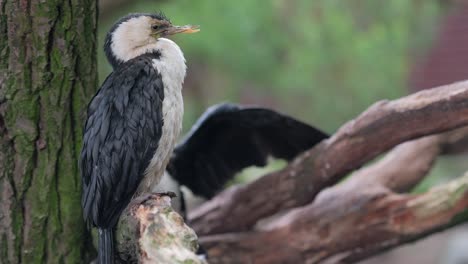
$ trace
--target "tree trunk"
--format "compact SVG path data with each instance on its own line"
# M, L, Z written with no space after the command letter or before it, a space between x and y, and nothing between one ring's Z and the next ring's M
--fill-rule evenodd
M91 242L82 217L80 204L81 188L77 162L81 144L81 126L85 113L85 106L97 87L96 56L96 36L97 2L93 0L76 1L50 0L45 1L19 0L0 0L0 197L0 263L83 263L89 256Z

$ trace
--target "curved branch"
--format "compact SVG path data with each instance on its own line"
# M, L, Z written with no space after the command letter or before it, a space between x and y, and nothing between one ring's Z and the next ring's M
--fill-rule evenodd
M348 173L396 145L408 140L453 129L468 124L468 81L453 84L419 92L397 100L377 102L362 114L339 129L333 137L301 155L286 168L278 172L272 173L244 186L236 186L226 190L190 214L189 218L192 226L199 235L204 235L246 230L253 226L258 220L282 210L304 205L312 201L319 191L335 183Z
M442 145L446 146L444 135L434 135L403 143L397 146L393 149L380 160L373 164L356 171L350 178L346 180L346 184L340 184L332 188L324 190L317 195L315 202L330 193L329 190L333 190L336 193L341 188L352 188L354 189L365 188L370 185L374 185L379 184L395 192L402 193L410 190L424 178L430 170L441 151Z
M462 221L468 220L468 174L443 186L435 188L422 195L403 195L394 193L378 185L362 187L358 190L350 188L342 188L338 191L332 191L327 197L307 206L293 210L282 217L254 232L207 236L200 239L201 243L207 250L211 263L320 263L325 260L329 263L350 263L399 245L409 242L450 227Z

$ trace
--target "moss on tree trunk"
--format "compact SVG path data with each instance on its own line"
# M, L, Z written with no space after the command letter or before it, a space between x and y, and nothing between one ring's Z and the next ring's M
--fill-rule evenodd
M81 215L80 198L81 187L77 162L81 144L81 130L87 102L97 88L96 57L96 33L97 3L93 0L76 1L50 0L44 1L22 0L0 0L0 198L0 263L84 263L91 244Z

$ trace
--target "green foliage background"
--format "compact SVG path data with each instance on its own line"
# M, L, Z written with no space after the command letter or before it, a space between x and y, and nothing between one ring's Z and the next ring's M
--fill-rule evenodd
M418 1L396 0L389 1L355 0L346 1L330 0L282 0L262 1L240 0L235 1L191 0L157 2L137 1L123 10L119 10L101 20L99 34L101 44L107 30L117 18L131 12L155 12L162 9L174 24L200 24L202 31L194 35L175 36L176 40L184 51L189 64L188 83L185 87L187 105L186 130L195 118L209 105L223 101L243 101L270 106L319 126L330 132L377 100L395 98L407 93L406 80L410 60L428 47L441 10L437 1ZM194 77L198 80L197 86L202 86L203 98L190 97ZM102 80L110 69L101 52L100 67L100 76Z
M156 12L161 10L176 24L199 24L202 32L192 35L175 36L175 40L181 47L188 61L189 69L184 90L184 96L186 104L184 129L188 130L199 115L210 105L225 101L237 102L267 106L286 113L317 126L330 133L378 100L398 98L408 92L407 80L411 64L428 49L437 30L437 24L445 9L436 0L422 1L395 0L389 1L361 0L286 0L254 1L250 0L222 1L205 0L149 1L140 0L107 13L102 17L99 30L99 40L102 45L106 32L118 18L132 12ZM99 54L99 74L102 81L111 69L100 49ZM445 172L445 168L435 170Z

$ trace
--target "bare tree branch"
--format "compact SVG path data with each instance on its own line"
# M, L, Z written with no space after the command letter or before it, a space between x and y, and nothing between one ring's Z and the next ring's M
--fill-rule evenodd
M462 220L468 220L468 174L448 184L433 189L422 195L403 195L392 192L409 190L425 176L443 146L450 144L454 134L466 133L466 127L455 132L423 138L400 145L390 152L386 157L374 164L357 172L344 182L321 192L312 204L295 209L268 224L259 225L257 230L250 232L225 234L201 237L201 242L210 256L210 263L348 263L359 260L387 249L422 237L443 229L448 228Z
M359 194L351 193L342 194L336 199L347 198L330 204L314 204L295 210L284 216L268 229L254 232L208 236L201 238L201 243L207 248L211 263L319 263L326 260L330 263L348 263L362 259L368 256L397 245L414 240L449 227L467 218L468 196L468 175L441 187L433 189L422 195L402 195L389 192L382 188L373 188L369 190L362 190Z
M440 152L441 146L441 136L436 135L426 137L400 144L391 151L381 160L374 164L357 171L347 180L346 184L336 186L337 189L341 187L353 188L365 188L369 185L373 185L378 184L396 192L402 192L409 191L427 175ZM324 191L317 194L316 201L329 192Z
M200 207L189 215L191 225L199 235L204 235L246 230L251 227L260 219L282 210L304 205L312 201L319 191L335 183L348 173L396 145L405 141L420 137L453 129L468 124L468 82L466 81L423 91L394 101L382 101L375 104L358 117L341 127L333 137L304 153L283 170L265 176L245 186L236 186L228 189Z

